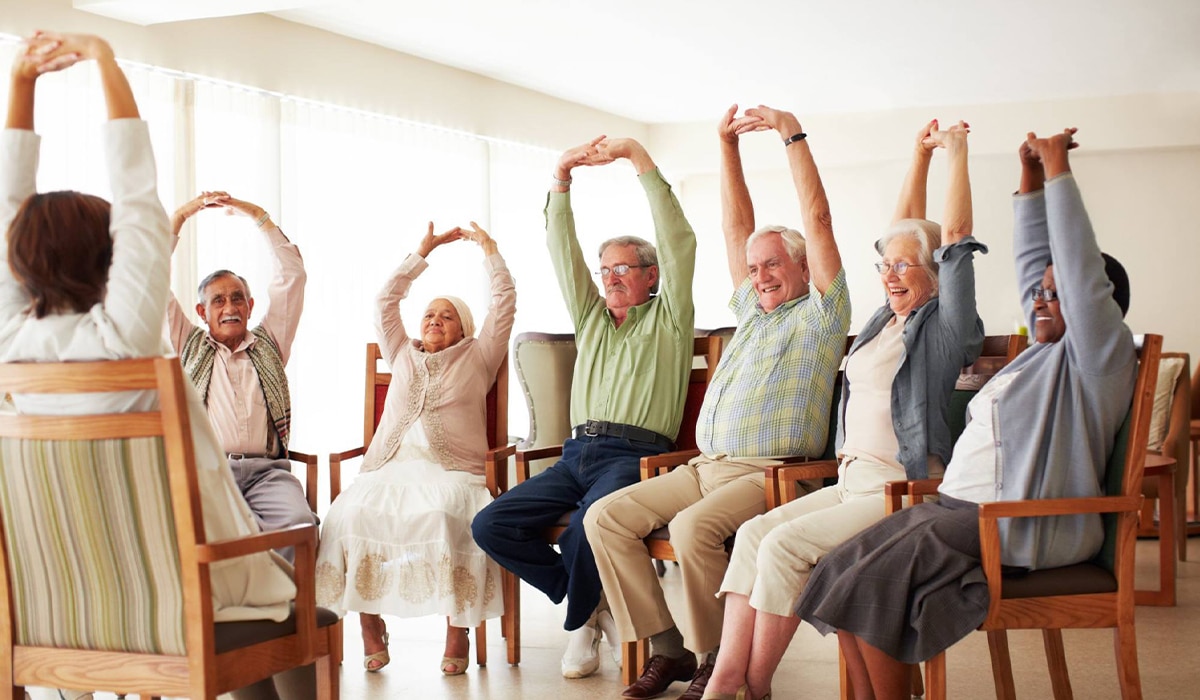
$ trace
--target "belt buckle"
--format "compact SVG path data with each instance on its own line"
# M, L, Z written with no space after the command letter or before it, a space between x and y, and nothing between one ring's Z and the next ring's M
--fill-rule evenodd
M599 428L600 430L600 421L589 419L585 422L583 432L586 437L596 437L600 435Z
M245 459L246 457L245 453L237 452L227 453L227 458L232 460L236 460L240 461Z

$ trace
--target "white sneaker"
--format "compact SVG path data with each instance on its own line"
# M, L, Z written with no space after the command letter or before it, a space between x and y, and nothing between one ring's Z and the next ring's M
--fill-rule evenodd
M601 631L594 616L585 625L569 633L568 643L561 664L563 678L576 679L585 678L595 673L598 669L600 664L598 650L601 638Z
M597 614L596 619L597 624L603 634L609 648L610 654L619 671L622 667L622 645L615 622L614 618L609 610L605 610Z

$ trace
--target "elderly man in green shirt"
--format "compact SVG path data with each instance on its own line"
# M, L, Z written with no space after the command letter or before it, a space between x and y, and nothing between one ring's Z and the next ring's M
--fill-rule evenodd
M572 383L570 414L575 433L564 443L562 459L546 471L506 492L478 514L471 527L477 544L496 561L548 595L556 603L568 599L564 628L573 632L561 665L564 677L583 678L597 671L601 624L613 629L592 552L584 533L583 518L593 502L638 480L640 458L671 450L681 422L692 357L694 314L692 291L696 246L695 236L671 190L645 149L635 140L599 138L563 153L557 165L546 208L548 248L574 326L578 351ZM576 236L569 191L572 168L607 164L623 158L633 163L650 203L659 250L644 240L630 236L611 239L600 245L600 275L605 294L599 295ZM542 533L565 513L575 511L558 542L560 554L546 542Z

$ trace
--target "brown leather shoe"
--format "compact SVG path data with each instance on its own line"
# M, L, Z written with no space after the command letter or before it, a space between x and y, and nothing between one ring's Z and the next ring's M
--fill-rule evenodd
M714 663L708 661L699 665L691 680L689 687L677 700L702 700L705 689L714 670Z
M695 655L689 652L677 659L672 659L662 655L654 655L649 658L638 680L623 692L623 697L641 700L656 697L664 693L674 681L689 681L696 672L697 666Z

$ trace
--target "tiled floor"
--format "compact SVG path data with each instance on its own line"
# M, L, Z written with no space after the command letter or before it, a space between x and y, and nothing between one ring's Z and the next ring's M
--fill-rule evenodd
M584 680L564 680L559 673L559 660L567 634L561 629L562 612L537 591L526 586L522 592L523 659L518 668L505 664L504 640L500 637L498 621L489 624L489 665L485 668L473 667L463 676L444 678L438 670L444 626L438 619L401 620L389 617L392 663L380 673L368 674L361 669L361 643L355 616L347 619L345 662L341 672L341 695L348 700L401 698L594 700L620 697L622 688L616 666L605 655L599 674ZM1177 608L1137 608L1138 647L1143 690L1146 698L1200 698L1200 540L1194 537L1188 544L1190 561L1180 563ZM773 684L775 699L837 698L837 657L834 637L823 638L805 624L794 639ZM1075 697L1084 700L1119 698L1111 630L1067 631L1064 637ZM950 698L994 698L986 636L977 632L951 649L948 656ZM1052 697L1039 632L1010 632L1018 697L1039 699ZM1147 585L1156 582L1157 540L1138 543L1139 580ZM670 569L663 580L670 601L678 592L678 574ZM665 698L673 698L684 690L684 684L675 684Z

